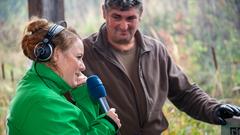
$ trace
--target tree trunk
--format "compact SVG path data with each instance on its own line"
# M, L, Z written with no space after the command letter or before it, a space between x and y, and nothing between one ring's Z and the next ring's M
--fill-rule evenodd
M33 16L37 16L41 18L45 18L49 20L50 21L55 22L59 21L64 20L64 1L62 0L28 0L29 18L31 18Z

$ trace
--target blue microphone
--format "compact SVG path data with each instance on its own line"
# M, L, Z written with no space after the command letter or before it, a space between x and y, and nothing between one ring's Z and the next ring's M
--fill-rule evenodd
M93 75L87 78L87 85L90 95L94 100L98 100L99 103L104 113L109 111L110 108L107 102L106 98L107 94L102 82L98 76L97 75Z

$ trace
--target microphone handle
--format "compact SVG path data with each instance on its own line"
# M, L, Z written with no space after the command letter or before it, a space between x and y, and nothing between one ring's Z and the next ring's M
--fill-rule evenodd
M107 102L106 97L102 97L98 99L103 111L104 111L104 113L108 112L110 109L110 108Z

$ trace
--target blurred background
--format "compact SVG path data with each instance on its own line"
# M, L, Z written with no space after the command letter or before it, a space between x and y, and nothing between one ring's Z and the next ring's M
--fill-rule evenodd
M141 31L146 34L162 41L166 46L174 60L183 70L189 77L193 83L197 83L204 90L213 97L218 99L220 102L229 103L240 105L240 0L149 0L145 0L144 14L141 24ZM23 75L30 65L31 62L24 56L21 50L21 40L26 23L29 19L28 0L0 0L0 62L1 66L0 81L0 134L5 135L5 118L9 102L14 95L17 82ZM102 1L98 0L64 0L64 10L65 18L69 26L75 28L81 37L85 37L98 30L101 25L104 21L102 17L101 7L100 5ZM169 129L163 133L166 135L216 135L220 134L220 126L212 125L194 120L178 110L169 102L164 107L164 112L169 122Z

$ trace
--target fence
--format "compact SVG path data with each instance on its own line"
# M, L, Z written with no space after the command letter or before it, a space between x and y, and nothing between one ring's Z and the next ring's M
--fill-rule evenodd
M11 93L7 90L11 89L15 89L15 82L16 84L14 69L12 65L7 64L3 62L1 62L1 67L0 86L1 84L0 89L0 133L1 135L5 135L6 131L5 127L6 115L9 103L10 102L12 93Z
M233 117L235 118L227 119L227 123L229 124L226 125L221 127L221 135L240 135L240 117Z
M1 65L1 71L2 77L1 75L2 79L1 77L2 80L10 79L13 84L15 81L14 74L14 70L12 69L10 69L10 77L9 78L5 75L7 75L6 70L6 68L4 67L6 67L4 62L2 62Z

